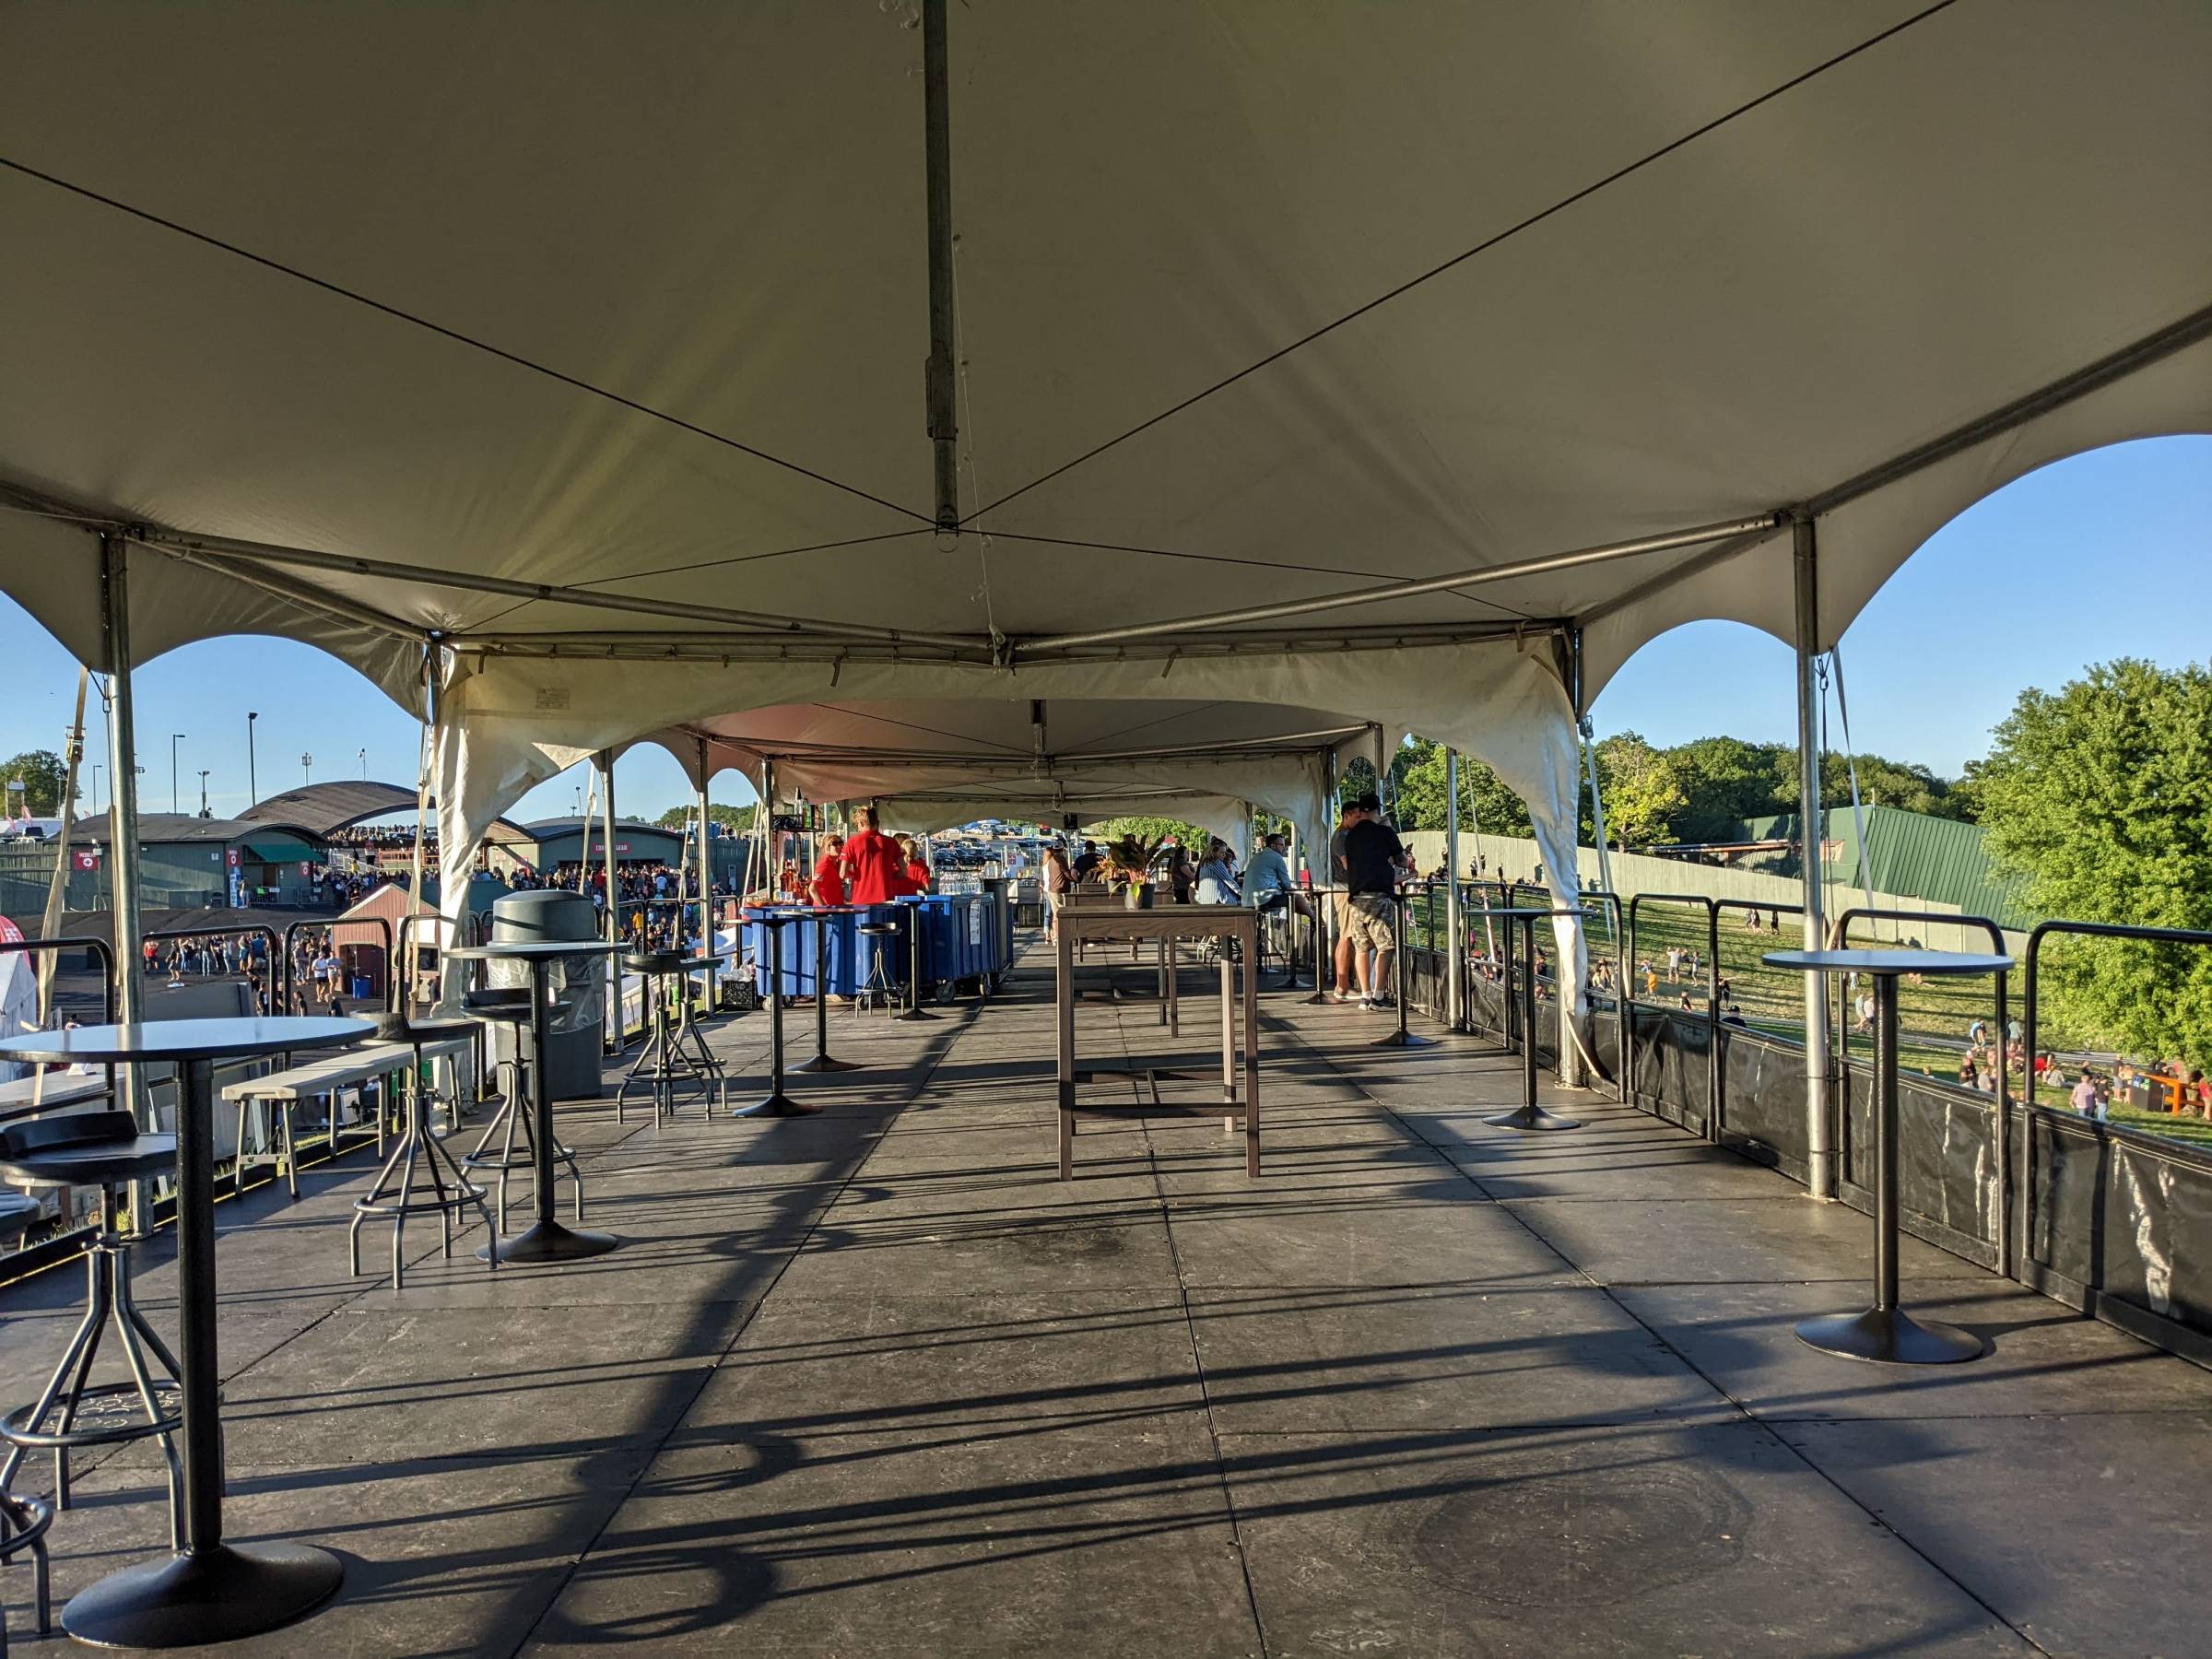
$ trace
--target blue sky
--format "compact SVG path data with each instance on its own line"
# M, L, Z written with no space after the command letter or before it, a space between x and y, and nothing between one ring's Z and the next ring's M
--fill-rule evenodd
M2044 469L1980 502L1933 537L1871 603L1841 641L1856 747L1955 776L2028 685L2055 688L2088 664L2126 653L2171 665L2212 654L2212 437L2157 439L2096 452ZM204 767L211 808L224 816L247 805L247 711L257 711L255 754L262 794L300 782L307 753L315 780L366 776L413 783L416 725L353 671L305 645L242 637L187 646L141 668L137 679L143 807L171 806L171 735L176 732L176 805L196 811ZM1609 684L1592 711L1600 735L1632 728L1660 745L1721 733L1763 741L1794 741L1791 653L1769 636L1732 623L1683 627L1646 646ZM0 653L13 693L0 708L0 759L28 747L60 748L75 690L76 663L11 600L0 598ZM673 758L646 747L618 763L617 806L648 818L689 797ZM574 811L582 769L534 790L514 812L524 819ZM88 764L109 762L96 712L88 720ZM732 773L716 783L716 800L745 801L751 792Z

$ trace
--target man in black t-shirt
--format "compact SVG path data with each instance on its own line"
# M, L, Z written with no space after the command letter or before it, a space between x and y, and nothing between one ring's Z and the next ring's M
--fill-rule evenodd
M1349 929L1349 900L1345 888L1345 840L1351 828L1360 822L1363 815L1357 800L1340 803L1338 825L1329 841L1326 878L1333 890L1329 897L1331 916L1335 936L1333 950L1334 983L1329 994L1332 1001L1340 1004L1356 1000L1361 995L1360 982L1353 965L1353 950Z
M1342 859L1344 883L1350 894L1346 921L1355 968L1364 970L1368 949L1375 952L1371 971L1362 971L1364 1008L1378 1009L1391 1006L1386 987L1395 949L1395 888L1408 864L1406 853L1395 832L1382 820L1380 797L1371 794L1359 800L1359 820L1345 831Z

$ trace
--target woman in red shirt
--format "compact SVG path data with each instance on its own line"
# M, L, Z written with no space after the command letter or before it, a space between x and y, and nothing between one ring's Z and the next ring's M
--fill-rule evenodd
M842 850L841 868L850 885L850 902L857 906L888 903L904 890L904 861L897 843L878 831L876 809L865 806L855 812L856 831L845 840Z
M931 876L918 845L912 837L900 837L905 861L905 892L917 895L926 895L930 890Z
M842 906L845 902L841 837L832 836L826 841L824 850L812 877L810 897L812 904L826 908Z

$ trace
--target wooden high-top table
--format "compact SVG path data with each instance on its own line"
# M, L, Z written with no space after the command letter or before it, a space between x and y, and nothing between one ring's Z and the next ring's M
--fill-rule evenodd
M1145 1108L1084 1108L1100 1116L1132 1110L1158 1115L1211 1115L1220 1108L1167 1104L1158 1099L1158 1068L1100 1067L1079 1074L1076 1068L1074 957L1077 943L1159 941L1164 955L1171 993L1176 966L1173 950L1179 940L1214 938L1237 942L1242 958L1243 1126L1248 1176L1260 1173L1256 912L1242 906L1160 903L1141 911L1100 903L1060 908L1055 946L1060 1179L1072 1179L1077 1083L1093 1076L1115 1072L1146 1077L1153 1100ZM1224 949L1218 967L1221 1000L1222 1103L1233 1110L1238 1106L1236 966Z

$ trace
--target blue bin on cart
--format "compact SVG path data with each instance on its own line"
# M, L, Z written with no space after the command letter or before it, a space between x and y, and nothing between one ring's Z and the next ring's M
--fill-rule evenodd
M856 995L865 966L859 961L858 914L848 911L820 918L827 961L826 969L815 959L817 912L810 909L801 912L806 918L787 930L784 940L786 968L798 978L801 994L812 995L818 979L831 995L849 997Z
M954 895L932 895L920 900L923 922L923 977L925 984L945 984L959 977L959 943L953 926Z
M783 926L781 941L782 972L775 992L787 998L811 994L813 984L811 959L813 929L809 912L788 906L774 906L771 912L800 918ZM743 927L743 948L757 966L756 983L763 996L769 994L771 950L768 927L748 912Z

